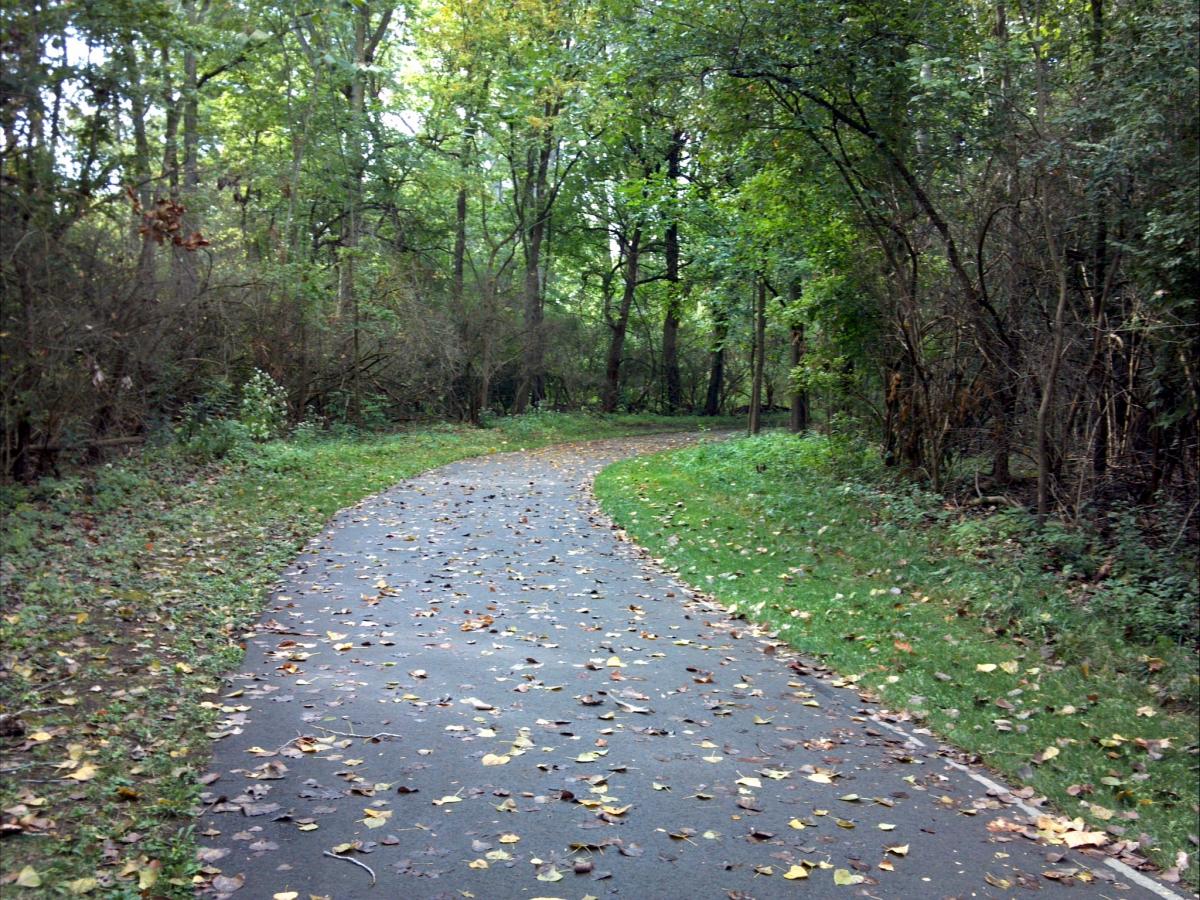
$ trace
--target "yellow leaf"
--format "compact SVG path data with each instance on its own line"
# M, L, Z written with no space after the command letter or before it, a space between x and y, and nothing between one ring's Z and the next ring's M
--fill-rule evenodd
M909 844L904 845L890 846L886 847L887 852L897 856L903 857L907 855L909 850Z
M98 880L93 877L85 877L66 883L63 885L71 895L81 895L89 893L98 887Z
M828 774L821 772L816 772L807 776L807 779L816 783L823 784L832 784L833 780Z
M147 891L155 885L158 879L163 864L158 859L150 862L138 871L139 885L140 891Z
M338 633L331 631L326 632L328 638L333 641L341 641L348 635L344 633Z
M468 863L468 867L474 869L485 869L489 868L489 864L485 859L479 858L481 859L476 859Z
M1019 672L1020 666L1019 662L1013 660L1009 660L999 664L1000 669L1009 674L1016 674Z
M806 824L797 818L793 818L788 823L791 828L797 830L802 830L806 828Z
M507 833L500 836L498 840L503 844L513 844L519 842L521 839L519 835L512 833Z
M715 764L723 760L724 757L719 755L711 755L702 757L704 761Z
M1082 846L1100 846L1106 843L1108 839L1104 832L1097 831L1095 832L1068 832L1062 835L1062 840L1065 845L1073 849Z
M277 892L273 894L272 900L297 900L299 893L294 891L284 891L282 892Z
M896 826L890 823L879 823L878 828L885 831L890 831L894 830Z
M512 758L507 755L499 755L488 753L483 756L481 761L483 766L498 766L507 764Z
M625 664L621 661L619 657L614 655L606 661L606 666L616 668L625 667Z
M54 736L49 733L44 731L38 731L33 733L29 736L31 740L41 743L51 740Z
M454 803L458 803L462 801L462 798L452 795L448 795L436 800L431 801L433 805L438 806Z
M339 652L343 652L353 648L353 644L349 642L344 642L342 643L335 643L332 647Z
M849 886L859 884L865 880L863 875L853 874L848 869L836 869L834 873L834 883L839 886Z
M790 880L796 880L808 878L809 876L808 870L803 865L792 865L787 872L784 873L783 878Z
M501 850L493 850L486 853L485 856L488 860L495 861L505 861L512 858L508 852Z
M65 777L81 782L91 780L97 773L97 768L90 763L85 763L76 770Z
M36 888L41 886L42 882L40 874L31 866L26 865L20 872L17 877L16 882L18 886L29 888Z
M739 779L734 783L753 788L761 788L761 780L754 777L744 777Z
M537 880L545 882L556 882L562 880L563 876L556 868L551 868L548 872L538 875Z
M1059 748L1051 746L1046 748L1041 754L1037 761L1045 763L1059 756L1060 752Z
M175 665L175 669L180 672L186 674L190 674L194 672L193 667L186 663L182 662L177 662Z
M306 823L298 826L298 830L308 832L318 830L319 826L317 823Z
M393 810L380 810L371 808L367 808L364 812L366 817L361 821L369 828L377 828L386 824L393 814Z
M987 663L975 665L976 671L984 673L989 673L994 672L997 668L997 664Z

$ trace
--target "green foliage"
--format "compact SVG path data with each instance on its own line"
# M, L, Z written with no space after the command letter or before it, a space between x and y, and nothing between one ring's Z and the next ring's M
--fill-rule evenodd
M265 372L256 368L243 387L238 412L238 421L254 441L263 442L279 437L283 434L287 423L287 391Z

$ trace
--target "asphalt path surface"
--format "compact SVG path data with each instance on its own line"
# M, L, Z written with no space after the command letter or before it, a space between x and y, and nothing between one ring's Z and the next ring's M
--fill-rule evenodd
M661 435L472 459L426 473L339 513L286 573L248 644L243 670L230 678L199 831L210 894L247 898L544 898L1007 897L1012 895L1150 897L1153 893L1090 857L1027 839L1018 798L984 787L952 763L952 753L929 738L895 732L848 686L662 573L598 513L588 481L606 463L633 453L681 445L695 437Z

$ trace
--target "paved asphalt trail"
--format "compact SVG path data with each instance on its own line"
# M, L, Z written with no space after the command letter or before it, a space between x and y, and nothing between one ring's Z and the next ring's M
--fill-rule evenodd
M1048 896L1149 897L1092 858L1047 860L1048 849L1018 835L989 832L989 821L1023 815L947 764L944 758L874 723L859 696L789 658L769 640L724 615L654 569L595 512L584 482L609 460L694 439L680 436L629 439L469 460L426 473L340 513L286 574L248 647L244 671L232 677L203 817L198 825L214 893L257 900L287 891L332 898L742 898L871 896L888 898L999 897L1038 892ZM1100 879L1067 887L1043 877L1044 870L1093 870Z

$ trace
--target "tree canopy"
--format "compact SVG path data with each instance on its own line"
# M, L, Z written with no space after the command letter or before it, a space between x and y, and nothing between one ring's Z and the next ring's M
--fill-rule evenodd
M64 453L92 455L223 414L259 369L285 390L289 418L377 426L422 416L467 419L539 408L718 412L791 406L793 427L866 428L889 462L940 490L964 478L985 494L1030 479L1041 514L1109 496L1148 501L1161 491L1195 492L1200 434L1200 251L1198 245L1197 6L1184 0L1097 0L1062 2L751 0L732 6L707 0L450 0L446 2L244 3L239 0L37 0L4 8L0 241L3 465L9 477L30 477Z

